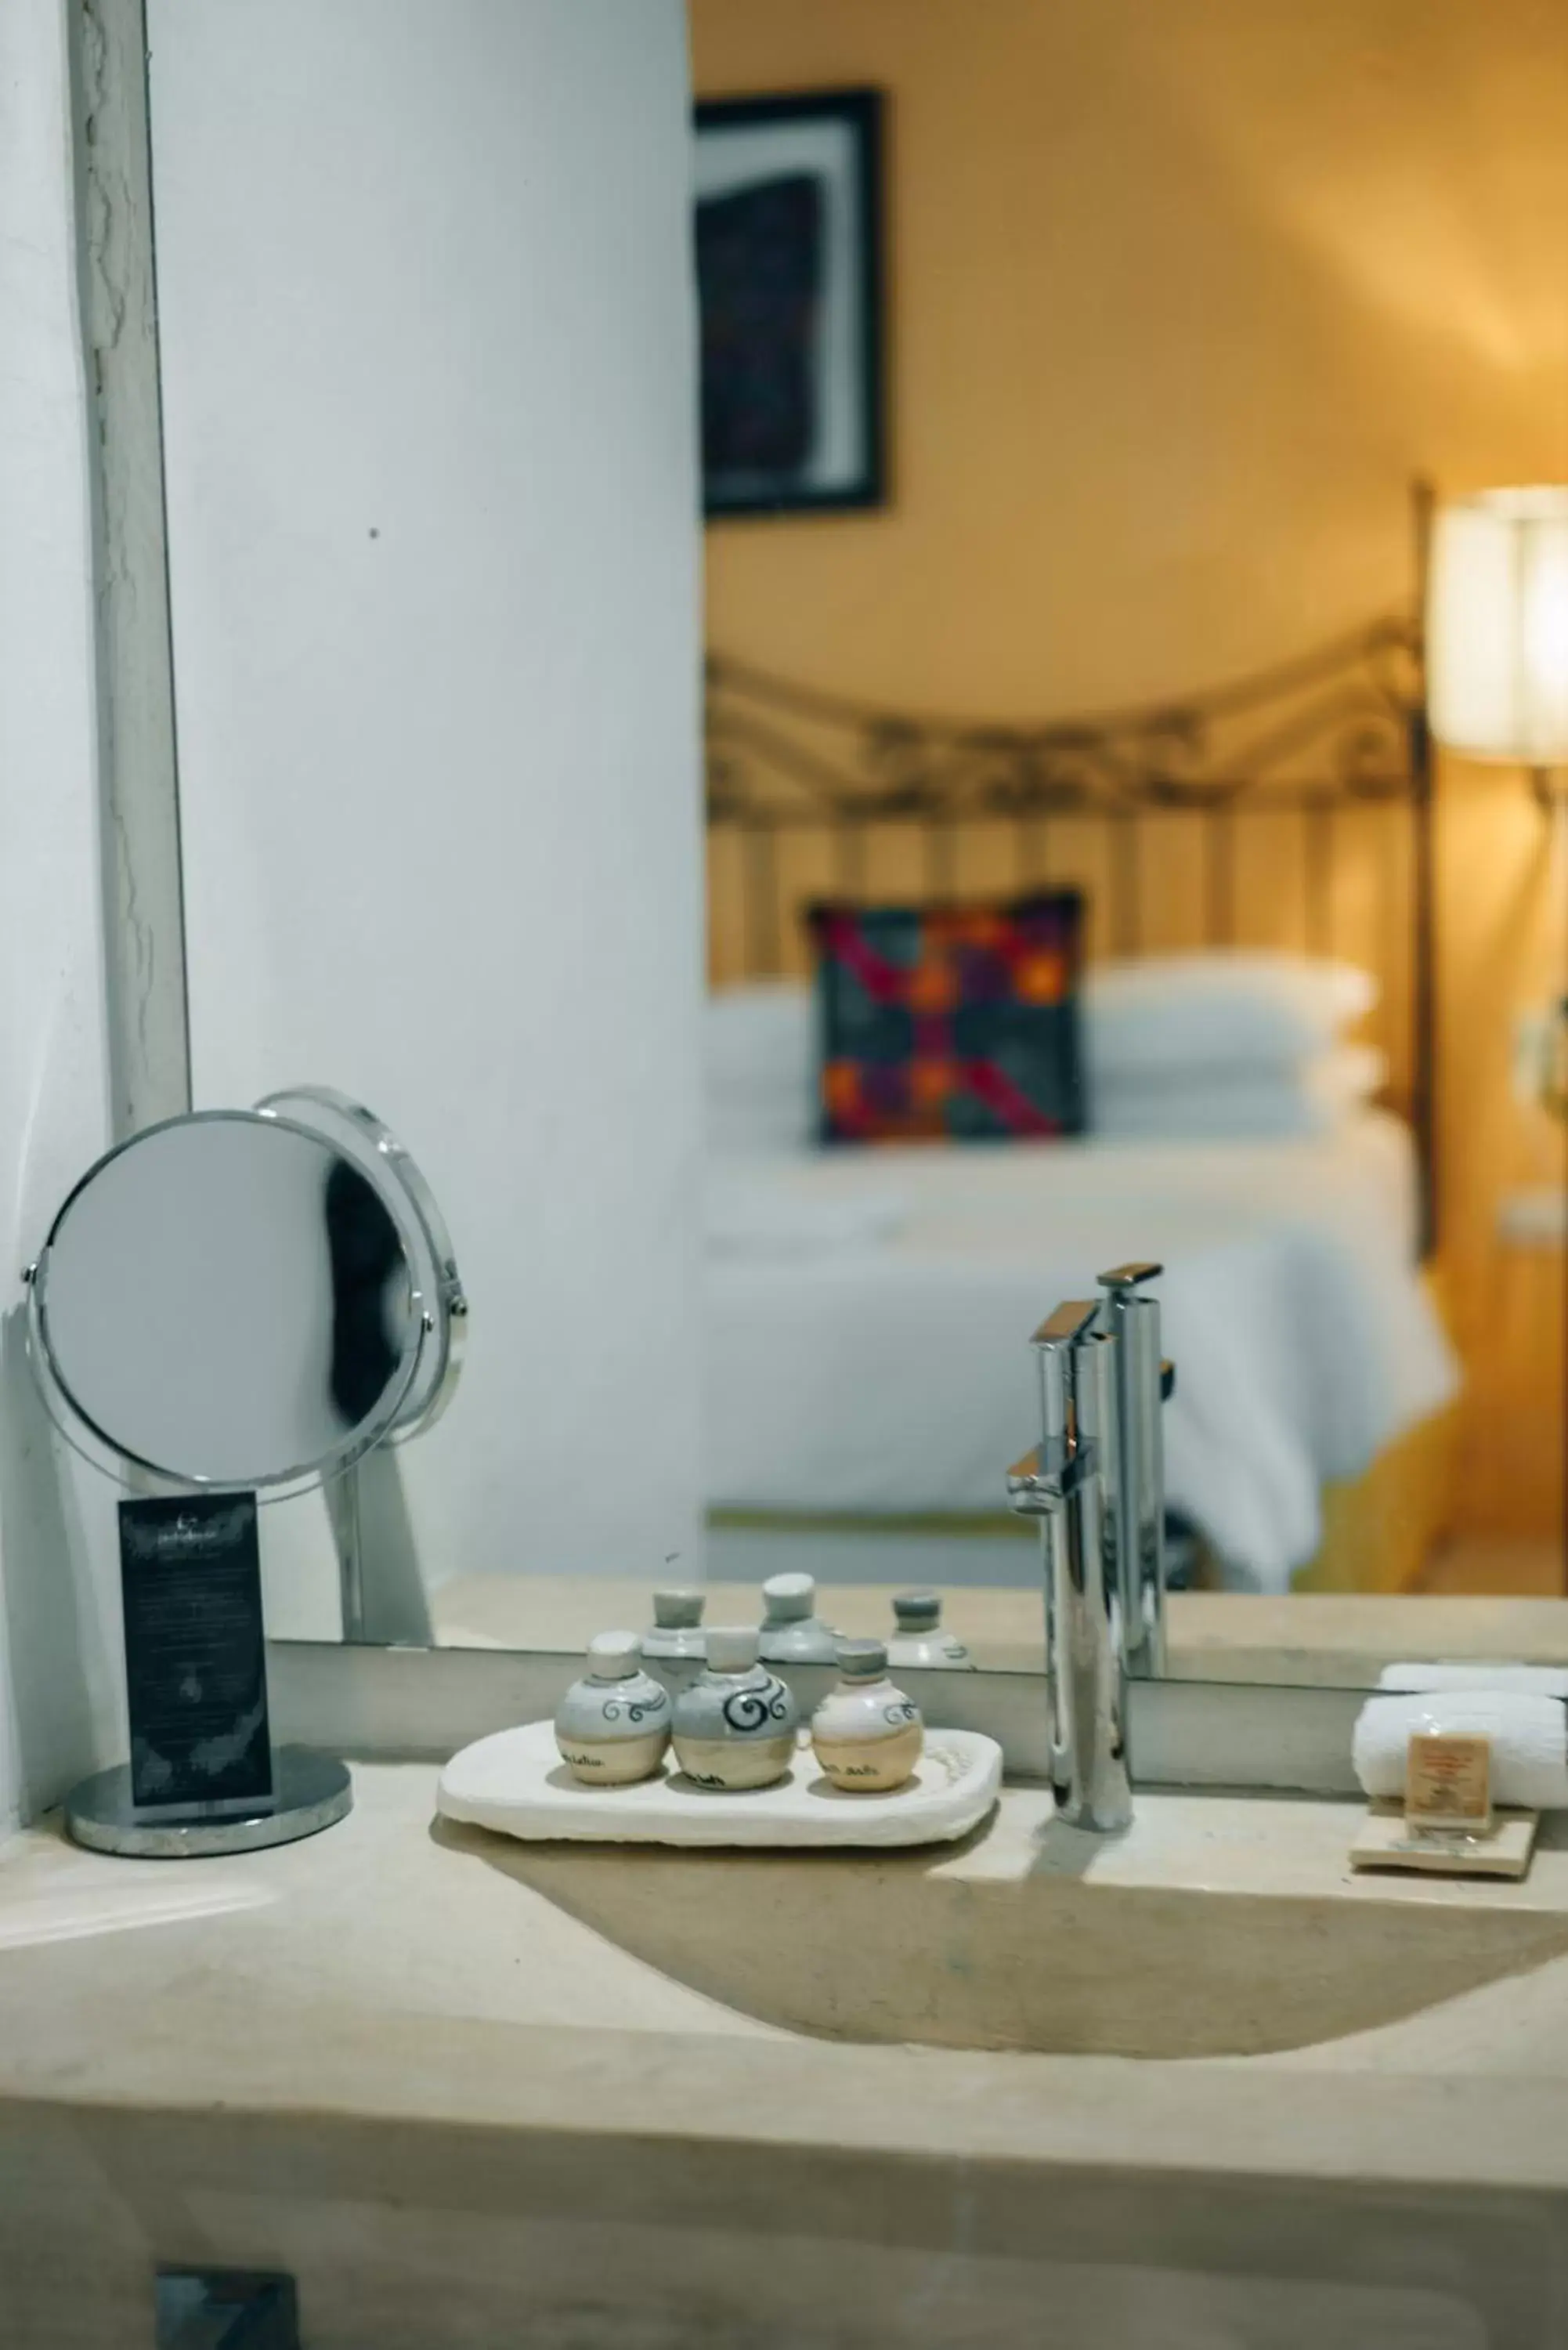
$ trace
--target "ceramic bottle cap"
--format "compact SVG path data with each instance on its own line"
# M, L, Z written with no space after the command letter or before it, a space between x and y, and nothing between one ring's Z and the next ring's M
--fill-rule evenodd
M837 1660L842 1676L847 1680L871 1680L884 1678L888 1669L888 1654L885 1643L870 1638L840 1639L836 1645Z
M588 1673L596 1679L614 1680L628 1678L639 1670L641 1660L640 1640L635 1632L611 1629L596 1635L590 1640L587 1653Z
M662 1629L681 1629L696 1627L701 1622L707 1596L702 1590L690 1587L671 1587L656 1590L653 1595L654 1625Z
M753 1627L721 1627L709 1628L706 1639L707 1661L710 1670L722 1673L737 1673L750 1670L757 1662L758 1634Z
M815 1595L815 1580L808 1574L792 1572L776 1575L764 1581L762 1589L770 1623L798 1620L810 1617L814 1608Z
M897 1624L900 1631L917 1631L933 1629L940 1625L942 1603L939 1594L931 1590L911 1590L895 1595L892 1604Z

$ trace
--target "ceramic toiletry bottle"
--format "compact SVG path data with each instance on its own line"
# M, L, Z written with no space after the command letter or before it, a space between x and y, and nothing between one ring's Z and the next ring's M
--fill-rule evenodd
M965 1645L941 1629L941 1598L934 1590L916 1590L897 1594L892 1601L896 1630L887 1645L888 1664L895 1668L972 1669L972 1660Z
M923 1731L919 1709L888 1677L888 1650L883 1643L867 1638L838 1642L839 1682L817 1708L812 1722L812 1742L818 1763L836 1786L852 1792L884 1793L902 1785L917 1769L923 1749Z
M707 1668L696 1682L678 1698L674 1713L674 1749L681 1769L697 1784L711 1790L737 1791L768 1786L788 1773L795 1752L799 1711L786 1685L757 1660L758 1635L753 1627L713 1627L707 1635Z
M688 1587L657 1589L653 1596L654 1623L642 1636L642 1652L645 1659L702 1660L705 1656L705 1638L701 1625L706 1597L702 1590Z
M774 1664L834 1664L836 1660L836 1638L833 1630L815 1615L815 1584L810 1574L783 1573L771 1577L762 1586L766 1613L759 1634L758 1653L764 1662Z
M661 1762L670 1735L671 1708L669 1694L642 1667L640 1644L634 1632L610 1631L595 1636L588 1645L587 1675L570 1685L555 1716L556 1743L563 1759L576 1778L587 1785L622 1785L651 1777Z

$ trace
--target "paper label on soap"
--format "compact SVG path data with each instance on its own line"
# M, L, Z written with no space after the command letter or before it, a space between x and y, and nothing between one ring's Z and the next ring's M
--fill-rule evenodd
M1406 1815L1411 1825L1483 1833L1490 1824L1490 1738L1480 1734L1415 1733L1408 1740L1406 1800Z

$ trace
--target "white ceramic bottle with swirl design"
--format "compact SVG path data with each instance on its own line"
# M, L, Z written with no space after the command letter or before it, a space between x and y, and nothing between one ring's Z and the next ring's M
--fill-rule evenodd
M626 1785L649 1777L659 1769L670 1736L671 1707L668 1691L643 1669L638 1635L623 1630L596 1635L587 1646L587 1673L569 1687L555 1715L556 1742L565 1762L578 1780L587 1785Z
M680 1695L674 1710L673 1740L676 1757L687 1777L711 1792L741 1792L772 1784L788 1773L795 1752L799 1711L786 1685L757 1659L758 1633L752 1627L714 1627L707 1633L707 1669L694 1684Z
M640 1637L644 1659L676 1660L700 1660L705 1659L705 1636L701 1626L706 1596L700 1587L662 1587L653 1593L654 1622Z
M918 1707L888 1679L886 1645L872 1639L847 1639L838 1642L839 1682L817 1708L812 1722L812 1742L818 1762L834 1785L847 1792L886 1793L903 1785L917 1770L923 1750L923 1727Z
M894 1668L973 1669L973 1661L966 1646L941 1628L941 1597L936 1591L922 1589L895 1594L892 1603L896 1629L887 1644L888 1663Z
M776 1667L802 1664L835 1664L837 1635L815 1613L815 1579L808 1574L791 1572L770 1576L763 1585L765 1613L759 1633L758 1654L763 1662Z

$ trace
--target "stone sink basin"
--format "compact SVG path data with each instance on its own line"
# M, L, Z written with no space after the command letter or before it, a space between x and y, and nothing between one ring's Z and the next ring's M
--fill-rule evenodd
M1165 2058L1240 2056L1305 2046L1376 2028L1568 1952L1568 1847L1540 1849L1523 1884L1350 1874L1346 1854L1364 1813L1355 1804L1143 1794L1131 1832L1115 1842L1087 1837L1055 1823L1044 1791L1007 1789L993 1820L960 1846L890 1855L689 1853L657 1847L524 1845L464 1828L442 1831L660 1973L763 2022L826 2038L959 2048Z

